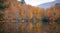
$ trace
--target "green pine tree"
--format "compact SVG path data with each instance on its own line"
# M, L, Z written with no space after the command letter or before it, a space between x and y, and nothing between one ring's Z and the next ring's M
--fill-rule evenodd
M20 1L22 2L20 3L25 4L25 1L23 0Z

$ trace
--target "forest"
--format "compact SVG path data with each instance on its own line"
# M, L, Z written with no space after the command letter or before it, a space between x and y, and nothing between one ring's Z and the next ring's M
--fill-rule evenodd
M55 4L55 5L50 7L46 9L42 8L29 5L27 5L24 3L19 2L16 0L0 0L0 33L60 33L60 3Z

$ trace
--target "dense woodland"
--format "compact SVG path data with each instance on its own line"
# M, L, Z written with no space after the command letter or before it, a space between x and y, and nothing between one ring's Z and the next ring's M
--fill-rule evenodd
M60 33L60 3L55 4L55 5L50 7L46 9L33 6L29 5L24 4L26 3L22 4L16 0L0 0L0 33L46 33L44 32L49 33Z

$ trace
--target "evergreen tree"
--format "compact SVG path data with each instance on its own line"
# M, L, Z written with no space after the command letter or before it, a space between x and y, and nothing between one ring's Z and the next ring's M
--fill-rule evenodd
M23 0L21 0L21 4L24 4L26 2Z
M0 0L0 10L3 10L9 7L9 4L5 4L5 2L8 0Z

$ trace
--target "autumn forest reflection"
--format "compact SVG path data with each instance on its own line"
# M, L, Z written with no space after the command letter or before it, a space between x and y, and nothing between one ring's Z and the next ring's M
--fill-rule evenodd
M0 0L0 33L60 33L60 3L56 3L55 5L48 8L47 9L33 6L29 5L26 5L25 2L19 2L16 0L8 0L10 1L6 0ZM7 1L7 2L6 3L6 1Z

